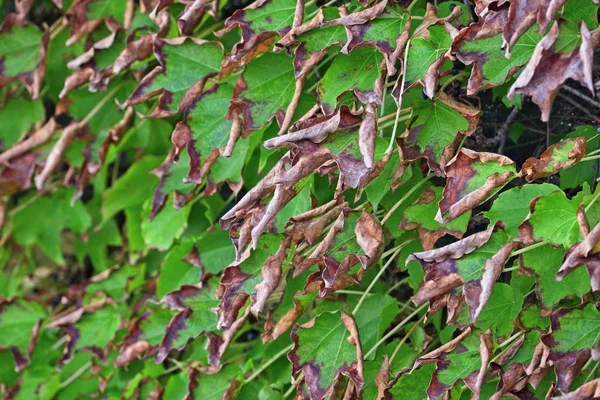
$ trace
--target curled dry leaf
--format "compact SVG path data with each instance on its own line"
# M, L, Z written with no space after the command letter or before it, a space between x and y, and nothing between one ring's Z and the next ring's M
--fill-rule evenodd
M569 79L576 81L594 93L594 87L592 73L593 46L590 32L584 22L580 23L581 45L568 54L557 52L555 48L555 43L559 35L560 27L559 23L555 22L550 31L537 45L532 57L510 89L508 97L512 99L516 93L531 96L533 102L539 106L542 112L542 121L549 121L552 104L562 85Z
M293 374L296 378L302 371L311 398L321 400L332 394L336 383L341 375L348 376L355 386L356 392L360 397L364 383L362 350L356 323L351 315L347 314L343 311L332 313L326 312L302 325L296 325L291 334L293 348L287 355L292 364Z
M560 396L553 397L553 400L584 400L596 398L600 397L600 378L591 381L584 384L574 391Z
M447 182L444 188L443 197L439 204L439 210L436 216L436 222L445 223L451 221L486 201L496 193L517 175L513 161L507 157L492 153L480 153L462 147L458 154L447 164L444 170L447 177Z
M551 146L543 152L539 159L533 158L527 159L523 165L521 170L520 175L524 176L526 181L531 182L537 179L546 177L554 174L579 162L586 153L586 147L587 140L583 137L577 137L563 140Z
M490 298L494 285L511 253L518 246L518 242L505 243L509 238L503 230L503 224L500 222L493 225L485 231L480 232L441 248L413 254L408 257L406 263L416 259L426 271L424 282L418 292L411 299L416 304L420 304L428 300L432 306L440 298L462 285L464 294L469 311L470 321L474 323ZM473 268L473 265L481 265L477 268Z
M556 279L561 281L569 274L580 266L585 265L590 276L592 290L596 291L600 290L600 254L597 250L597 246L600 239L600 222L594 228L584 239L582 242L575 245L568 251L560 268L556 274Z
M296 123L290 128L287 134L281 135L265 141L263 145L269 149L284 146L290 146L294 143L304 140L309 140L314 143L320 143L327 138L328 135L338 130L357 126L362 121L360 116L350 110L347 106L343 105L334 113L326 115L311 116Z
M168 324L163 338L158 349L158 353L155 358L156 363L164 361L172 349L182 350L190 340L194 339L203 333L214 330L217 325L217 316L214 310L218 305L220 301L214 296L214 291L218 282L218 278L212 278L203 282L201 288L194 286L184 285L177 291L167 294L161 301L169 306L173 310L180 312L172 318Z
M223 272L216 295L221 300L218 311L219 316L218 329L230 327L238 317L239 312L249 297L251 301L250 311L256 316L264 309L266 302L280 282L282 271L282 265L286 257L290 242L290 238L284 239L283 235L263 235L257 246L256 250L252 251L246 258L227 267Z
M34 132L26 139L14 145L2 153L0 153L0 164L7 162L13 158L28 152L38 146L47 142L55 131L56 129L56 122L54 118L50 118L41 128Z

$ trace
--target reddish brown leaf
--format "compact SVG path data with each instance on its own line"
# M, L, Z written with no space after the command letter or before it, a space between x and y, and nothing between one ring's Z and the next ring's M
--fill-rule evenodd
M585 383L576 390L561 396L553 397L554 400L586 400L591 399L600 398L600 378L598 378L589 382Z

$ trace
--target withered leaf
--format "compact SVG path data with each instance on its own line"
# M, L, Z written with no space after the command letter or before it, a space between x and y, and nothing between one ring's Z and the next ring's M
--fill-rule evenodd
M560 27L559 23L555 22L550 31L537 45L533 54L528 63L510 89L508 96L512 99L514 95L519 93L531 96L532 100L541 108L543 121L548 121L553 102L561 87L567 79L573 79L594 93L594 88L592 74L592 67L593 49L591 35L585 23L580 23L581 45L568 54L556 52L554 45L559 35Z
M439 204L439 211L435 220L441 223L449 222L486 201L496 193L517 175L513 161L506 157L492 153L480 153L462 147L458 154L447 164L444 170L447 180L442 199Z
M286 239L281 235L263 235L258 242L256 249L244 259L231 265L224 270L216 295L221 301L218 311L219 315L218 328L229 328L238 317L239 310L246 304L247 298L251 298L251 311L255 316L264 309L266 302L279 284L282 273L282 265L286 257L290 242L290 238Z
M180 312L173 317L167 326L155 359L156 362L162 362L168 355L172 349L182 350L186 346L189 341L194 339L204 332L211 331L217 328L217 316L214 310L218 305L219 301L214 294L218 282L218 278L211 278L203 282L201 288L194 286L185 285L176 291L168 294L160 301L166 304L172 309Z
M311 397L320 400L325 398L333 392L335 384L341 375L347 376L352 381L359 396L364 385L363 366L363 356L356 323L352 317L343 311L333 313L325 312L305 324L296 326L292 331L291 336L294 346L288 354L288 358L292 363L293 373L296 377L302 371Z
M520 175L525 176L525 180L529 182L552 175L579 162L586 153L586 138L581 137L563 140L551 146L543 152L539 159L533 158L527 159L523 165L521 170Z
M600 254L597 250L597 245L600 240L600 223L598 223L590 233L586 236L582 242L575 245L567 252L560 268L556 274L556 279L562 281L568 275L580 266L585 265L590 276L591 286L592 290L596 291L600 290Z

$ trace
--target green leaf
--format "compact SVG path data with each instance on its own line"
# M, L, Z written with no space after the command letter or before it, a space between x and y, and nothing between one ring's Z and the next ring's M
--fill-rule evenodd
M157 362L162 362L168 355L171 349L182 350L190 340L194 339L204 332L217 329L217 316L212 310L218 306L219 302L214 293L219 279L213 277L203 283L202 288L194 286L182 286L181 289L166 295L162 302L166 303L171 309L180 311L177 315L172 318L168 325L155 360Z
M120 211L128 208L137 207L140 211L142 205L147 199L151 197L155 187L158 182L156 177L152 176L149 172L160 165L160 158L153 156L146 156L133 164L124 175L119 178L107 191L103 193L102 215L103 221L108 220ZM130 193L137 193L131 197Z
M7 302L0 304L0 331L3 333L0 336L0 348L9 349L13 354L17 370L21 370L24 366L28 364L28 359L31 353L28 347L37 341L37 334L34 329L46 316L46 311L41 304L21 300L13 302Z
M575 188L586 182L590 185L592 185L594 180L595 172L594 168L590 168L590 163L585 162L583 163L579 163L569 168L559 172L560 180L560 188L564 190L571 188ZM566 135L567 138L584 137L588 140L587 144L588 152L597 149L600 138L597 137L598 132L596 127L589 125L577 126L574 131Z
M38 28L31 24L21 26L14 24L8 30L8 25L12 25L10 21L5 21L7 25L0 34L0 78L10 81L16 79L22 80L32 94L36 97L39 91L39 87L34 88L35 82L34 75L39 72L36 70L41 63L46 61L41 59L40 49L48 45L43 43L42 34Z
M545 196L559 189L555 185L546 183L541 184L528 184L521 187L516 187L501 193L493 203L489 211L483 212L484 216L490 220L490 224L500 221L505 222L505 231L511 236L518 236L518 228L522 222L526 219L529 213L529 206L531 201L535 198L541 196Z
M570 309L558 309L551 317L552 321L551 346L553 352L566 353L593 348L597 348L600 343L600 313L593 303L589 303L582 307Z
M247 66L243 74L237 82L234 101L243 103L243 112L245 130L255 130L264 127L276 113L285 111L294 94L295 82L292 59L283 52L277 53L267 53L256 59Z
M332 392L334 385L342 374L349 376L360 392L364 381L362 367L362 353L357 331L356 324L350 315L340 312L326 312L305 324L294 328L291 335L294 346L288 355L293 365L293 372L296 376L302 371L305 377L311 397L317 399L322 399Z
M45 111L41 101L30 101L25 99L15 98L6 102L0 110L0 118L3 122L0 126L0 139L5 149L9 148L15 144L23 135L31 130L37 122L43 121L45 115Z
M457 48L457 58L467 65L474 65L468 85L469 92L474 93L480 90L501 85L521 66L527 63L533 54L536 44L540 41L542 36L537 32L538 26L532 27L520 37L511 49L510 55L508 59L503 48L503 42L502 33L482 39L475 38L479 31L479 25L475 25L459 40Z
M556 281L556 273L562 264L565 252L562 246L555 249L551 245L546 245L526 252L521 255L521 266L527 271L534 273L536 277L536 292L543 308L550 309L561 301L562 299L574 296L580 297L590 291L589 277L585 269L581 268L575 270L564 278L561 282Z
M176 210L173 205L173 198L171 195L164 208L151 221L148 217L152 204L152 200L148 199L144 204L142 210L142 223L141 228L142 236L146 245L150 248L155 248L162 251L169 249L175 240L181 237L187 226L187 220L191 207L186 207L180 210Z
M232 392L239 386L239 380L241 380L241 372L238 366L234 365L228 365L224 367L217 373L210 375L202 373L203 374L192 374L190 386L194 389L190 392L194 399L211 400L219 400L223 398L237 398Z
M410 47L408 53L406 76L407 84L411 84L424 78L430 66L436 60L444 55L449 49L452 44L452 39L443 25L433 25L428 28L430 38L429 40L423 37L417 37L410 42Z
M484 330L489 328L498 336L505 336L511 333L514 327L512 323L515 320L522 308L524 298L518 291L509 285L502 283L496 283L493 288L491 296L477 320L476 326Z
M356 314L354 316L359 330L362 346L367 349L371 349L382 336L391 323L398 314L399 308L397 300L386 294L375 293L367 297ZM371 360L375 358L375 352L367 359Z
M582 194L570 199L567 198L564 192L560 191L556 191L539 198L530 204L530 215L520 229L529 239L535 241L546 240L555 245L563 245L568 248L578 242L582 239L577 218L577 211L582 202Z
M366 186L365 191L367 198L373 207L374 211L377 211L380 203L389 191L391 189L390 184L390 179L396 171L400 162L399 156L397 152L393 152L390 159L386 164L384 168L378 176L376 177Z
M393 386L391 387L390 392L393 398L427 399L427 391L430 381L435 369L435 364L426 364L410 373L402 374Z
M84 233L91 226L91 219L84 206L78 199L71 208L70 204L74 191L68 189L56 192L48 197L37 197L29 204L14 214L12 219L13 225L13 234L16 241L21 244L27 246L38 245L55 263L64 264L64 260L61 248L61 234L63 230L70 229L75 233Z
M405 209L403 222L400 225L400 229L408 230L417 228L421 242L425 248L432 249L436 241L443 236L448 234L460 239L465 232L471 215L470 211L463 214L457 218L445 224L441 224L435 220L436 215L438 211L438 204L442 197L442 188L434 186L430 186L421 196L417 202Z
M193 244L192 240L184 240L170 249L165 258L158 276L156 294L157 298L162 298L168 293L178 290L184 285L191 285L199 283L202 271L190 262L183 259L192 252Z
M370 47L362 47L353 51L348 55L339 54L325 74L317 89L321 104L327 112L331 112L336 108L338 103L337 98L344 93L352 90L362 103L368 103L379 102L380 100L374 92L375 81L381 77L381 69L380 64L383 57L381 53L375 49Z

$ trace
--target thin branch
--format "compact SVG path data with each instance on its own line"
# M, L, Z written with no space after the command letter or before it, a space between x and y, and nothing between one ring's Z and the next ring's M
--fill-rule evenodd
M502 127L498 130L497 135L500 139L500 144L498 148L497 153L502 154L505 148L506 140L511 126L519 112L520 111L518 107L513 107L513 108Z

